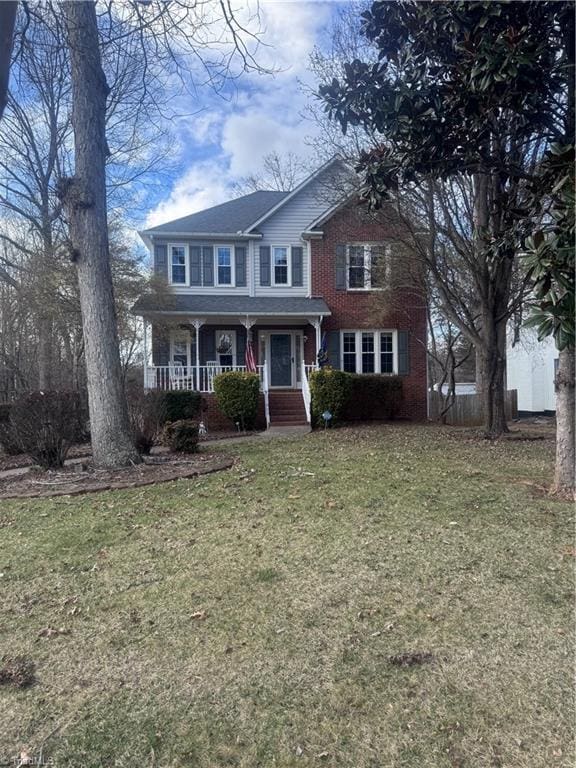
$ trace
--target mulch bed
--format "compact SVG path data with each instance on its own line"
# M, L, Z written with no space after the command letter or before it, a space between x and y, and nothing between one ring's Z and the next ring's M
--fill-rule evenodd
M30 467L34 465L33 460L26 454L8 455L0 454L0 471L10 470L12 469ZM91 448L90 443L73 445L68 452L68 459L87 457L91 455Z
M151 457L145 457L142 464L115 470L93 468L89 462L70 465L58 470L45 471L35 467L23 475L0 479L0 499L38 497L43 498L76 495L114 489L126 489L166 482L174 480L194 477L228 469L234 464L234 458L203 454L188 455L179 454Z
M7 455L0 453L0 472L7 470L30 467L34 466L34 462L27 454ZM240 437L251 437L260 433L257 431L252 431L240 432L237 430L210 432L206 435L199 438L200 443ZM91 456L91 447L90 443L73 445L68 452L67 459L83 458L87 458Z

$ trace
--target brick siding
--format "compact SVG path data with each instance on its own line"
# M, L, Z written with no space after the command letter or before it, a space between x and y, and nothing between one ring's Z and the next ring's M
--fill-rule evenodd
M335 257L336 245L357 242L394 242L402 239L402 230L391 210L384 210L377 221L373 215L366 215L358 205L349 205L339 211L322 226L324 238L311 240L312 296L323 296L332 314L324 320L322 327L323 332L334 330L376 329L405 330L410 332L409 350L410 372L403 377L403 403L399 413L399 417L414 420L425 420L427 416L427 378L426 335L427 325L425 300L420 292L409 284L417 283L415 279L410 280L409 271L415 269L413 260L409 269L404 265L405 278L393 292L336 290ZM392 264L392 268L402 268L402 263Z

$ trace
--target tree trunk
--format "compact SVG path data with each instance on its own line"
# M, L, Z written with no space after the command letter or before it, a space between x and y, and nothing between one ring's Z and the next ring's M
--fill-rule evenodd
M575 430L575 351L573 347L559 351L559 361L555 379L557 432L556 437L556 462L554 483L551 492L563 495L574 496L576 488L575 477L575 466L576 458L575 441L576 437Z
M38 324L38 388L42 391L50 391L52 388L52 348L53 326L50 316L41 315Z
M476 391L483 401L484 431L487 438L494 439L509 431L507 424L505 403L506 383L506 326L504 322L496 323L490 317L485 317L482 324L484 347L477 350L477 363L476 382L481 384L481 389Z
M62 4L71 60L73 102L72 119L74 133L75 175L63 183L60 193L68 213L73 251L72 257L77 266L85 352L93 456L95 464L110 467L125 466L140 459L131 439L125 398L122 384L118 338L109 251L106 202L105 164L107 153L105 130L105 114L108 89L101 63L95 6L92 1L69 1Z

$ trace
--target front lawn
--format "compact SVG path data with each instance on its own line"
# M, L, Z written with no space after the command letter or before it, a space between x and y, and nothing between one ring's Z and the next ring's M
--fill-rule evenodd
M1 671L11 657L22 656L36 665L34 686L0 685L0 763L6 763L23 748L60 768L174 768L330 766L353 768L529 768L573 765L572 649L574 542L571 504L548 500L534 488L551 480L554 441L508 441L490 446L457 429L402 425L320 432L294 440L254 441L221 448L241 457L231 472L149 488L108 492L84 497L2 503L0 509Z

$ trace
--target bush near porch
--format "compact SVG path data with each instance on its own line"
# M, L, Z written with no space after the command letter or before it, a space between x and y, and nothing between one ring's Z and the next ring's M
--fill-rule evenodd
M257 417L260 386L259 374L239 371L231 371L217 375L214 379L214 388L217 404L222 413L235 424L239 424L242 430L251 429L254 425Z
M402 400L402 379L398 376L359 374L353 374L333 369L327 366L310 374L310 387L313 423L317 426L323 425L322 412L329 411L332 415L332 423L357 421L392 420L397 416Z

